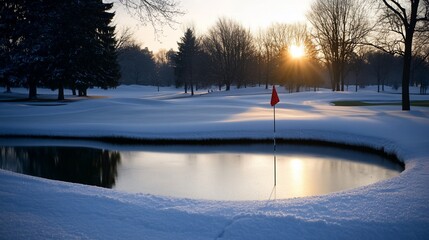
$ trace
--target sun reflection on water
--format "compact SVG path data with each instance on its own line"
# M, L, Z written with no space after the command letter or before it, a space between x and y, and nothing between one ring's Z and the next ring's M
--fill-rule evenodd
M61 180L63 175L67 180L71 171L61 172L61 169L79 169L73 174L77 182L93 185L108 187L127 192L199 199L230 200L258 200L279 199L319 195L331 193L366 185L398 175L402 168L379 156L340 149L326 148L319 148L312 146L278 145L276 158L273 156L272 145L247 145L245 146L215 146L205 147L149 146L145 149L117 151L64 148L39 149L19 147L15 148L4 148L0 153L0 168L17 171L28 174L42 172ZM277 172L277 184L274 189L274 159L276 159ZM94 184L93 179L98 179L102 184ZM29 173L24 172L28 167ZM75 161L80 158L84 161ZM97 167L88 168L89 165Z

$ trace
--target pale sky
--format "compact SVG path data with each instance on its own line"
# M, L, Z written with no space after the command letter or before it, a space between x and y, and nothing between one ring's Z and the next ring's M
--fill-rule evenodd
M156 39L152 26L148 25L144 26L136 20L127 15L126 11L121 8L116 8L116 13L115 22L120 30L124 25L132 28L135 33L134 38L141 43L143 47L147 47L155 53L160 49L177 49L177 42L183 34L185 26L194 25L198 35L205 33L207 29L214 25L219 17L225 17L233 19L241 23L244 27L249 28L255 32L259 29L264 28L275 22L284 23L305 22L305 15L309 8L313 0L267 0L263 1L259 0L216 0L212 1L194 0L181 0L181 8L186 14L176 19L180 22L173 30L165 25L163 34Z

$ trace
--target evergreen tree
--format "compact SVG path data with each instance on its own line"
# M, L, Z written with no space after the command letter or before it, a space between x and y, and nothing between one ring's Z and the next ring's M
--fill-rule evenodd
M105 4L100 0L87 1L83 9L85 18L81 27L85 29L84 33L86 36L82 38L84 48L79 57L79 70L77 71L78 75L74 83L79 91L85 95L86 95L86 88L99 87L105 89L112 87L116 87L119 83L120 73L119 65L117 64L116 41L114 34L115 27L110 26L114 13L106 12L111 9L113 4Z
M99 0L76 1L72 0L59 1L55 0L3 0L0 9L0 28L2 33L0 37L0 77L5 85L10 86L15 78L17 83L29 88L29 98L37 98L37 86L48 86L53 89L58 89L58 99L64 99L64 87L78 88L83 96L87 88L94 87L108 88L117 86L119 78L119 67L117 63L116 42L114 35L115 27L110 24L115 13L108 12L114 4L106 4Z
M16 49L19 43L19 35L15 33L17 33L17 27L19 22L23 20L24 15L23 2L18 0L4 0L0 6L0 73L0 83L3 84L7 92L11 91L11 87L18 84L18 82L12 80L17 80L16 68L14 66L12 56L13 53Z
M121 47L119 51L119 57L118 57L121 70L121 78L120 80L122 84L134 84L151 85L155 84L154 80L156 77L156 65L152 51L147 48L141 48L141 46L135 43L125 46Z
M194 95L194 83L195 59L199 51L199 46L194 33L192 29L188 28L185 32L184 36L181 38L181 42L178 42L178 51L175 58L175 64L176 86L180 86L184 85L186 94L189 85L191 91L191 95Z
M9 80L12 79L19 79L18 83L29 88L29 99L37 98L37 86L43 83L49 78L53 60L50 50L53 42L52 36L54 35L52 26L55 22L55 16L54 12L55 0L42 0L36 1L20 0L18 1L13 1L11 6L16 12L6 16L10 25L6 27L10 32L6 31L3 38L6 39L6 45L2 45L6 50L2 51L6 55L6 66L8 63L11 67L7 69L9 73L5 75Z
M78 64L77 57L82 50L80 40L83 36L81 35L79 23L82 16L79 10L79 5L80 1L67 0L65 1L59 1L57 6L59 11L58 15L60 15L56 22L55 28L56 34L53 49L51 54L55 57L55 64L52 78L50 79L49 86L52 90L58 89L58 100L64 100L64 88L69 87L73 88L72 80L75 76L75 73L78 69Z
M64 99L64 87L68 87L79 90L79 95L86 95L87 88L98 87L105 89L111 87L116 87L120 76L119 69L119 65L117 64L116 41L114 37L114 27L110 25L114 14L107 11L112 8L112 4L104 4L101 0L79 1L70 0L65 2L59 3L64 11L58 25L58 37L56 43L55 59L57 59L55 69L55 77L50 85L52 89L59 89L58 99Z

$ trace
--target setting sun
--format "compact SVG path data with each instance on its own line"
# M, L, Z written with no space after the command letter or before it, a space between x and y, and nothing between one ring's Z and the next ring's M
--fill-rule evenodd
M305 50L303 46L301 45L291 45L289 49L290 53L293 58L302 58L305 54Z

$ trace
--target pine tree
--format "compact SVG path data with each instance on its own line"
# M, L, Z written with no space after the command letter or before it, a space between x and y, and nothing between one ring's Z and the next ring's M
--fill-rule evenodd
M5 85L10 86L13 79L19 79L16 83L29 88L29 98L37 98L37 86L48 86L53 90L58 89L58 100L64 99L64 88L79 88L81 95L86 95L86 89L92 87L108 88L117 86L119 78L119 67L117 63L116 42L114 35L115 27L110 24L115 13L108 12L114 4L106 4L99 0L88 0L84 1L68 0L61 1L53 0L3 0L0 9L0 28L1 32L0 41L0 78Z
M76 80L74 82L77 89L86 96L86 89L94 87L100 87L105 89L117 86L120 75L119 65L117 64L116 41L114 37L114 27L110 26L114 13L106 12L112 8L113 4L105 4L100 0L92 0L85 3L82 11L85 18L82 19L80 30L86 35L81 38L82 42L82 50L78 57L79 61Z
M24 14L23 5L22 1L14 0L4 0L0 6L0 72L0 83L4 85L7 90L7 92L11 92L11 87L18 84L15 80L17 79L17 75L15 65L13 64L12 57L13 52L15 51L19 43L19 36L15 33L17 33L17 28L19 21L22 21Z
M184 36L181 38L181 42L178 42L178 51L175 57L175 64L176 86L180 86L184 85L186 94L188 87L188 83L191 90L191 95L194 95L194 79L195 63L195 59L199 51L199 46L194 33L192 29L188 28L185 32Z
M66 11L61 13L61 18L57 26L59 32L56 42L55 58L57 59L55 69L55 76L50 85L52 89L59 89L59 94L58 99L64 99L64 88L67 87L79 90L79 95L86 95L87 89L94 87L100 87L104 89L117 86L120 75L119 66L117 63L116 42L114 35L115 27L111 26L111 23L114 13L107 12L112 8L112 4L105 4L100 0L78 1L69 0L58 4Z
M113 3L107 4L102 3L102 1L99 1L98 6L98 11L100 11L100 16L97 30L98 44L97 44L100 48L97 53L99 57L98 58L100 61L99 65L100 69L97 74L98 76L96 86L105 89L114 87L118 86L120 77L120 68L117 62L117 48L116 50L117 42L115 36L115 27L110 25L114 16L114 13L107 12L112 9Z
M6 26L5 27L5 33L2 37L2 43L0 43L2 50L2 63L4 72L3 77L6 78L5 82L11 82L11 80L18 80L14 82L29 88L29 99L37 98L37 86L46 81L49 77L53 60L50 54L50 49L52 45L53 28L52 27L55 17L52 13L55 5L55 0L40 0L36 1L24 0L17 1L6 1L1 10L2 26ZM9 12L9 14L3 15L4 11ZM4 25L3 19L7 24Z

